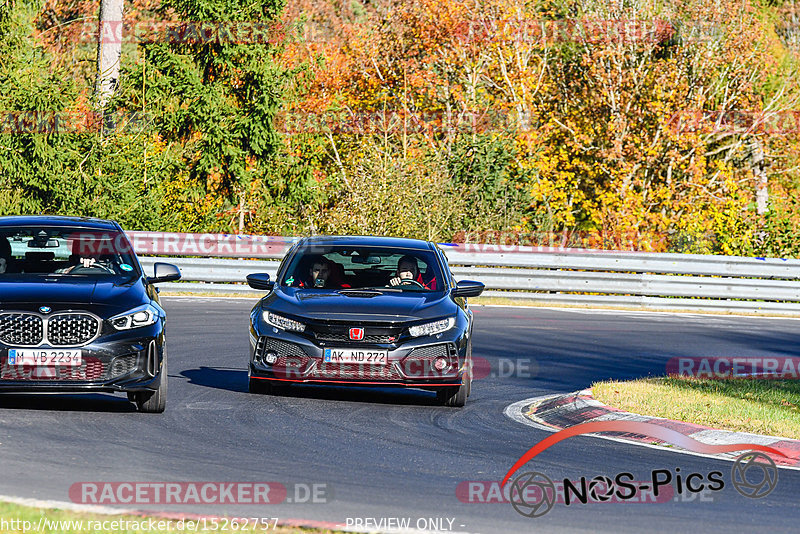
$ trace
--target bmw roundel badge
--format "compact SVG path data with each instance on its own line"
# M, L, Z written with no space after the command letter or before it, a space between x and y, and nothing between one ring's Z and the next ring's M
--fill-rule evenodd
M52 310L52 308L48 306L41 306L39 309L40 312L44 314L47 314L51 312Z

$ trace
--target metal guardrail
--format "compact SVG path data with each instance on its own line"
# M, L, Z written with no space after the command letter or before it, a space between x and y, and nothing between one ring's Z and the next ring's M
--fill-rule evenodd
M529 247L509 247L504 252L495 245L453 245L443 246L456 279L476 279L487 285L486 296L504 297L542 303L593 306L616 306L655 309L783 314L800 314L800 260L588 250L540 250ZM140 257L146 270L151 271L153 262L163 261L175 264L182 270L183 282L161 285L165 290L214 293L223 292L257 295L262 293L243 285L246 275L255 272L266 272L275 277L279 262L274 260L250 260L168 257ZM271 250L268 257L278 256Z

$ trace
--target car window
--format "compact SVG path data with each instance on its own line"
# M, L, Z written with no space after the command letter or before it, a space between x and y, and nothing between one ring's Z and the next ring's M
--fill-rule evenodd
M449 282L454 288L456 285L456 281L454 277L450 268L449 263L445 254L441 249L437 249L438 255L445 270L445 275L449 281Z
M442 291L444 286L442 275L434 252L423 250L382 247L315 246L298 249L280 282L280 285L312 289L383 288L392 287L399 290L423 292ZM398 274L398 267L411 267L413 274L410 281L408 275L399 281L391 282L396 278L401 278Z
M104 231L67 227L29 227L5 227L0 230L0 277L39 275L83 276L130 279L140 275L133 251L129 242L123 233L116 231Z

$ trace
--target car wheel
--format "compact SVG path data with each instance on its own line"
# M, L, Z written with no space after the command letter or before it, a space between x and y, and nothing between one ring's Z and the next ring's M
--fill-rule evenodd
M166 349L164 349L163 360L157 388L155 391L141 391L128 393L128 399L135 403L139 411L143 413L161 413L165 412L167 392L167 366Z
M443 388L437 391L437 398L442 405L453 407L462 407L466 404L468 387L468 382L466 377L462 380L462 384L458 387L453 387Z
M248 392L254 394L270 394L272 391L272 386L268 380L255 379L251 377L249 380Z

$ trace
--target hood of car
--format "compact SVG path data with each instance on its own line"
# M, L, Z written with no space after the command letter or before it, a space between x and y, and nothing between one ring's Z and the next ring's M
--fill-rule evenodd
M262 308L275 312L317 320L346 321L401 322L438 318L456 313L457 305L443 292L386 292L378 294L368 292L342 291L322 291L283 287L279 287L262 301Z
M110 314L126 310L149 301L143 284L139 280L123 282L108 280L71 279L60 277L47 278L43 277L41 279L7 280L0 282L0 309L35 309L41 306L51 307L53 311L70 308L86 309L100 311Z

